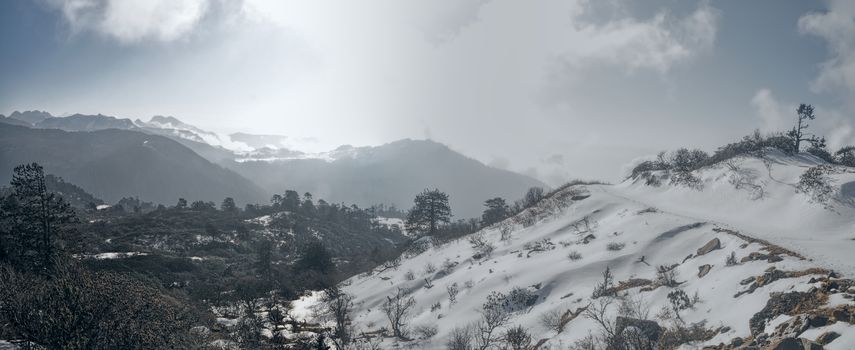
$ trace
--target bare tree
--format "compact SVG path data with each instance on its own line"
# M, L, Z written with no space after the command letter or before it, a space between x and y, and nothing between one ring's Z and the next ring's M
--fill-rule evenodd
M342 291L337 287L331 287L326 290L322 300L328 313L334 320L336 325L334 331L334 340L339 347L346 345L350 342L351 335L349 329L350 317L353 306L353 296Z
M497 305L492 305L488 307L485 304L485 308L482 311L482 319L476 323L474 328L475 348L479 350L485 350L493 346L497 339L496 330L507 323L510 319L510 314L504 309Z
M603 281L597 284L592 294L592 298L597 298L605 296L613 296L615 293L613 286L613 277L608 266L603 273Z
M396 294L393 296L387 296L387 300L383 305L383 309L389 320L394 336L400 339L407 339L407 323L410 312L416 303L413 297L407 297L402 289L398 287Z
M449 350L473 350L472 337L473 330L471 326L467 326L463 327L457 327L452 330L446 342L446 348Z

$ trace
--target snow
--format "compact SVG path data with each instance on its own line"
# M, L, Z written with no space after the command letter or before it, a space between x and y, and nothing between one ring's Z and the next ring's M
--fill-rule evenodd
M111 205L103 204L96 206L96 210L103 210L108 209L112 207Z
M98 260L116 259L120 259L127 258L137 256L145 256L149 253L141 252L107 252L105 253L101 253L89 255L84 256L87 258L90 258Z
M740 295L749 286L739 283L747 278L763 275L770 266L787 271L799 271L815 267L831 268L850 278L855 274L855 261L850 255L854 247L855 211L842 194L827 208L812 202L804 195L795 191L794 184L803 170L822 161L810 157L789 157L771 153L769 169L761 160L750 158L734 160L734 164L754 174L766 193L763 199L751 199L751 195L728 182L728 167L719 166L697 172L704 185L702 191L665 184L656 188L632 180L615 185L576 186L573 190L587 191L591 197L571 203L567 208L528 227L515 224L511 240L503 242L496 227L480 231L495 248L489 258L476 259L472 248L465 238L432 248L421 254L404 258L399 268L356 276L342 284L345 291L354 295L356 304L353 322L364 331L372 331L389 324L382 310L383 301L400 287L417 301L409 323L413 327L424 324L438 325L439 331L431 344L442 344L454 327L468 324L480 319L479 311L492 291L507 293L513 288L537 286L538 302L527 310L515 312L509 325L524 325L535 339L547 338L550 346L564 348L598 328L593 321L581 316L571 321L563 333L557 334L541 325L539 319L546 311L582 308L592 301L591 292L606 267L610 268L617 282L633 278L656 279L656 266L679 264L675 269L680 286L689 295L698 294L700 301L694 308L681 311L680 316L688 323L705 321L709 327L729 326L731 330L708 341L710 345L750 335L748 320L762 309L772 292L806 291L812 286L808 282L813 275L781 279ZM763 239L806 256L807 260L785 255L780 262L750 261L733 266L725 266L725 259L734 251L737 261L753 252L761 252L762 244L749 242L715 228L726 228L751 237ZM634 287L625 291L646 301L650 309L650 318L669 305L668 294L674 289L662 286L647 292ZM584 245L574 223L589 217L595 239ZM841 334L848 334L827 348L853 348L855 327L847 325ZM686 258L715 237L720 240L722 248L701 256ZM831 175L837 185L855 182L855 173L849 171ZM454 306L449 303L446 286L457 283L461 291ZM447 271L427 273L424 266L432 264L442 271L443 261L458 263ZM700 279L697 275L702 265L712 265L710 272ZM617 251L607 249L608 243L624 243L625 247ZM527 249L539 242L547 249L539 252ZM308 311L311 298L295 304ZM771 320L769 328L786 321L784 317ZM579 252L581 260L568 259L569 252ZM409 270L416 274L415 280L406 280L405 275ZM432 280L433 288L426 287L425 278ZM846 303L834 296L830 303ZM434 303L439 303L440 310L430 311ZM642 255L648 264L638 262Z

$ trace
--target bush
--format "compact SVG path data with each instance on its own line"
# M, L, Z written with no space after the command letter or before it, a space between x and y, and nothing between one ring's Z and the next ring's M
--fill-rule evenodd
M625 246L625 244L623 243L612 242L607 244L607 250L612 251L618 251L622 250Z
M534 305L537 301L539 297L528 288L514 287L507 295L503 293L494 291L487 297L487 300L483 306L484 310L495 309L510 313L526 309Z
M420 325L413 328L414 332L418 338L423 339L430 339L438 333L438 329L436 325Z
M568 254L568 258L572 261L576 261L582 259L582 255L577 251L572 251Z
M815 203L825 204L830 200L834 193L834 189L831 185L831 179L827 176L833 169L827 165L819 165L808 169L801 175L796 186L797 192L807 194Z
M0 317L14 337L45 348L80 349L128 349L183 348L189 339L190 320L188 310L177 300L139 281L119 274L107 272L93 272L77 267L62 267L55 277L47 278L19 272L7 267L1 267L0 275Z
M507 329L502 337L502 339L505 345L504 349L513 350L528 350L532 348L532 338L530 334L521 326L518 326Z
M838 150L835 154L835 162L842 165L849 167L855 167L855 147L851 146L847 146Z

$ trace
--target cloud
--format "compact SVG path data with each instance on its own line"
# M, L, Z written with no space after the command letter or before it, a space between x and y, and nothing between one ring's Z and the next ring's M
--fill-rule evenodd
M855 2L848 0L831 0L828 11L820 13L816 12L803 15L798 22L798 28L803 33L817 36L825 40L828 46L831 57L820 66L820 73L811 86L815 92L833 92L838 88L845 88L850 96L855 95Z
M826 137L829 149L833 151L847 145L855 145L855 129L852 125L852 120L846 113L835 107L816 105L816 120L810 122L808 132L821 137ZM777 99L769 89L761 89L755 94L750 103L756 114L762 122L761 130L767 132L781 132L790 129L795 120L796 103L782 102Z
M205 14L209 4L207 0L154 0L136 1L114 0L54 0L49 3L61 11L72 32L76 33L88 31L96 33L125 44L129 44L147 40L166 42L174 41L191 33L194 28Z
M610 21L604 24L584 23L577 26L576 30L582 45L576 45L564 56L571 60L604 61L631 69L647 68L666 73L674 64L710 50L715 42L719 12L707 5L702 5L691 14L683 18L673 18L666 12L660 12L650 19L643 21L629 17Z
M789 117L790 111L795 109L782 106L773 95L769 89L761 89L756 92L750 102L751 105L755 110L756 115L762 120L761 131L770 132L779 132L788 127Z

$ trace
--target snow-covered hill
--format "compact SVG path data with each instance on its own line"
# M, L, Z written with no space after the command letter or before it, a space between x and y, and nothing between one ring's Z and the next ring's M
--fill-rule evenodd
M741 158L693 172L702 181L693 188L675 185L665 179L660 186L647 185L641 178L614 185L578 185L562 189L532 209L470 236L403 257L399 264L389 264L345 281L344 290L355 297L354 326L367 334L389 334L390 324L383 307L392 297L413 298L415 304L406 316L410 340L384 339L384 348L445 348L451 338L475 341L483 334L476 329L491 298L510 316L490 337L499 338L509 327L520 325L529 332L540 349L568 349L602 333L604 328L593 317L598 309L612 332L621 333L619 329L646 329L645 323L627 318L615 323L618 316L655 321L659 335L684 348L718 348L777 349L796 336L826 343L825 349L855 349L855 287L851 279L855 273L855 210L851 204L855 191L855 171L834 167L828 176L836 193L826 204L816 203L809 194L795 189L801 173L823 162L810 156L791 157L771 151L765 159ZM607 267L614 280L598 298L592 297ZM560 334L554 325L561 319L566 324ZM456 288L455 302L449 297Z

